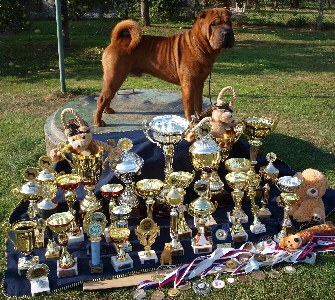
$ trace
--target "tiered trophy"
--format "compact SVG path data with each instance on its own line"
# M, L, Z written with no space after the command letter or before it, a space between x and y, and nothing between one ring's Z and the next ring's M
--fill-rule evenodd
M164 167L165 180L171 172L173 172L174 145L178 144L183 138L186 132L189 127L189 123L186 119L176 115L165 115L154 117L147 125L145 120L143 124L144 128L143 131L148 140L162 148L164 153L165 161L165 169ZM152 138L149 134L149 130L152 131Z
M136 182L136 191L142 198L146 199L147 213L147 218L143 219L137 227L135 232L140 242L144 247L145 250L138 253L140 259L142 264L152 261L158 262L157 256L154 250L151 250L151 247L154 242L160 231L160 227L153 221L153 206L155 202L155 198L159 195L163 188L164 184L161 180L155 179L144 179Z
M57 260L57 274L58 278L71 276L78 275L77 264L77 258L73 258L73 257L69 252L67 248L68 238L68 233L70 232L74 218L74 216L69 212L63 212L61 213L56 213L50 216L47 220L47 224L52 231L58 234L58 239L59 243L62 247L61 254L59 260Z
M237 217L241 223L248 223L248 217L242 208L242 201L244 196L244 192L248 185L248 177L246 173L250 168L250 160L243 158L231 158L225 161L225 167L229 173L225 177L228 185L234 190L231 193L235 205L233 210L227 213L228 218L231 223L235 224L236 222Z
M172 240L170 243L172 246L172 256L180 256L184 255L184 250L179 240L178 235L178 219L179 221L177 207L181 204L183 203L185 192L183 189L179 188L179 189L174 186L172 186L170 190L166 195L166 199L167 203L171 206L170 217L170 235Z
M12 225L8 223L4 223L3 227L4 233L7 239L14 245L14 249L22 253L25 256L18 259L18 273L20 276L26 274L27 270L32 266L39 262L39 256L32 256L31 254L35 247L35 233L38 226L37 222L33 220L21 220L12 224ZM12 231L15 237L14 241L10 235Z
M296 193L302 183L302 182L298 177L290 176L283 176L276 181L276 185L281 192L280 197L281 202L284 204L284 214L282 227L281 231L277 235L275 240L279 240L287 236L287 228L292 227L292 223L289 216L292 206L299 201L299 197Z
M131 213L132 209L128 206L124 205L119 205L121 206L115 206L111 211L111 224L109 230L109 231L113 228L128 228L128 219ZM130 252L132 251L132 247L131 243L127 240L124 244L123 248L126 252ZM110 239L109 235L108 234L108 239L105 240L109 243Z
M91 248L91 255L92 259L89 261L90 271L92 273L103 273L103 265L100 258L100 242L106 226L107 222L106 216L100 212L87 212L83 221L83 225L84 229L90 240Z
M139 200L132 187L133 177L140 174L144 161L139 155L130 151L134 145L131 140L127 138L123 138L118 141L118 148L120 148L122 152L119 163L118 162L113 170L117 177L125 184L125 188L120 196L119 201L121 205L126 205L130 206L133 210L139 206ZM134 210L135 217L140 217L139 211L135 212Z
M211 253L213 248L212 243L210 239L206 234L205 224L217 207L217 203L213 204L208 198L209 192L209 183L203 180L199 180L195 182L194 187L195 192L200 196L191 202L187 207L188 212L194 219L195 226L198 231L197 235L192 239L192 247L195 254L206 253Z
M117 256L112 256L111 258L111 262L114 269L117 272L133 268L133 261L130 257L128 253L126 253L124 249L124 245L128 240L130 234L130 230L127 228L111 228L109 232L111 238L114 242L116 244L117 252Z
M191 145L189 149L191 156L192 163L195 169L201 171L201 179L209 182L210 190L213 194L219 192L223 189L224 185L222 181L217 174L212 177L212 173L217 171L221 160L221 149L216 142L212 139L211 132L211 126L209 121L200 121L195 130L196 136L196 141Z

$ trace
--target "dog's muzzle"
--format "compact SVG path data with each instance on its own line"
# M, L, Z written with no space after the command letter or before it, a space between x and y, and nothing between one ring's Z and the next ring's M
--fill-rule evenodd
M223 48L232 48L234 45L235 40L234 35L233 29L231 28L225 28L222 33L223 39Z

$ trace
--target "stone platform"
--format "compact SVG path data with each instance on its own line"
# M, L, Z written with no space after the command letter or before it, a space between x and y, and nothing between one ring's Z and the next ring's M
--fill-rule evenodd
M90 126L93 133L99 134L137 130L141 129L144 120L150 121L154 117L158 115L174 114L184 116L181 94L179 91L161 90L150 90L152 89L140 90L127 89L123 90L119 90L117 94L112 101L111 105L116 112L115 114L103 114L103 119L106 123L106 127L97 127L92 123L96 108L96 102L98 98L98 94L93 94L89 96L77 99L64 105L48 117L44 127L47 153L56 146L59 142L67 140L63 132L63 128L60 117L63 110L70 107L76 110ZM210 99L203 97L204 107L210 105Z

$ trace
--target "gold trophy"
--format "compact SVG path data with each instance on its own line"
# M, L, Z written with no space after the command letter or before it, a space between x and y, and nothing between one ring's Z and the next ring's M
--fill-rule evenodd
M32 256L31 254L35 247L35 233L38 226L36 221L32 220L22 220L14 223L12 225L8 223L4 223L3 228L5 236L14 246L14 249L22 253L25 256L18 259L18 273L20 276L25 274L29 268L39 262L39 256ZM15 241L10 235L10 231L15 235Z
M206 234L206 223L209 218L213 216L210 215L215 211L217 207L217 203L213 204L208 198L209 193L209 183L203 180L199 180L195 182L194 187L195 192L200 196L191 202L187 207L188 213L194 218L194 222L196 227L198 231L197 235L192 239L192 247L195 254L206 253L212 252L213 248L212 242Z
M282 228L275 238L278 241L283 238L287 236L287 228L292 227L292 223L289 216L292 206L299 202L299 197L296 193L302 182L298 177L290 176L283 176L276 181L276 185L281 192L280 196L280 200L284 205L284 214Z
M34 296L41 293L50 293L49 280L48 281L49 268L46 264L42 263L38 263L30 267L27 272L26 276L29 281L30 281L31 287L31 292L32 296Z
M278 179L279 175L279 170L272 164L276 161L277 157L275 153L271 152L266 155L266 158L268 162L268 163L266 166L261 168L260 173L264 180L273 183Z
M195 174L194 170L192 173L188 172L180 171L177 171L170 173L167 180L167 185L171 187L171 186L175 186L178 190L179 189L185 190L190 185L193 180L195 175ZM177 226L178 230L178 239L192 238L192 231L188 225L184 215L184 213L186 210L186 206L182 203L181 203L176 207L178 214L178 218L177 222L178 222Z
M130 234L130 230L127 228L112 228L109 232L111 238L114 242L116 244L117 250L117 256L112 256L111 258L111 262L113 267L116 272L125 270L133 268L133 261L130 257L128 253L126 253L124 249L124 245L127 241L128 239Z
M56 213L50 216L47 220L47 224L52 231L58 234L58 239L59 243L62 247L61 254L59 260L57 260L57 274L58 278L71 276L78 275L77 264L77 258L74 258L69 252L67 248L68 239L68 234L72 227L72 223L75 217L69 212L64 212L60 213Z
M235 205L233 210L227 213L228 218L231 223L235 225L237 217L241 223L248 223L248 217L242 208L242 203L244 195L244 192L248 186L248 176L246 173L250 168L250 160L243 158L231 158L225 161L225 167L229 173L225 176L228 186L234 190L231 193Z
M62 174L64 175L57 176L56 179L57 186L64 191L65 200L68 206L68 210L74 217L69 234L69 239L68 243L70 244L74 242L80 242L84 241L84 235L82 229L78 225L76 221L76 212L74 206L77 197L75 191L78 187L81 181L81 177L76 174Z
M248 239L248 235L242 225L239 218L237 216L235 223L236 224L233 224L230 231L231 231L231 234L233 242L240 242L247 241Z
M113 220L110 226L109 231L113 228L128 228L128 220L130 216L132 210L129 206L125 205L121 205L119 206L115 206L111 211L111 220ZM127 253L132 251L132 247L131 243L127 240L124 245L124 249ZM111 240L108 234L108 239L106 239L107 242Z
M100 212L88 212L85 216L83 221L83 225L84 229L90 240L91 248L91 260L89 260L90 272L93 273L103 273L103 265L100 258L100 242L106 226L107 222L106 216Z
M262 205L258 213L259 218L270 218L272 214L267 206L270 196L270 187L268 183L266 183L265 185L264 183L262 194L261 203Z
M183 203L185 192L183 189L179 188L179 189L174 186L172 186L170 190L166 195L166 199L167 203L171 206L170 217L170 236L172 240L170 243L172 247L172 256L180 256L184 255L184 251L183 247L180 242L178 236L178 219L179 221L177 207L181 204Z

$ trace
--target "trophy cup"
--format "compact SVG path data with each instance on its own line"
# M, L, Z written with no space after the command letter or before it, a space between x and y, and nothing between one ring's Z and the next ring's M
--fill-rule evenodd
M121 206L115 206L111 211L111 219L112 221L110 226L109 231L113 228L128 228L128 219L131 213L132 209L128 206L124 205L119 205ZM132 247L131 243L127 240L124 244L123 248L126 252L130 252L132 251ZM106 239L107 242L111 241L109 236L108 235L108 240Z
M25 274L28 269L32 266L39 262L39 256L32 256L31 254L34 249L35 239L35 231L38 226L36 221L32 220L23 220L13 223L12 225L8 223L4 223L3 228L5 236L14 246L14 249L22 253L25 256L18 259L18 273L20 276ZM10 232L14 233L15 240L11 239Z
M172 240L170 243L172 247L172 256L183 256L184 254L184 250L179 240L178 235L178 214L177 207L181 204L183 203L185 192L183 189L179 188L179 189L174 186L172 186L170 190L166 195L166 199L167 203L171 206L170 217L170 235Z
M26 276L29 281L30 281L31 287L31 292L32 296L34 296L41 293L50 293L49 280L48 281L49 268L46 264L42 263L38 263L30 267L27 272Z
M76 199L76 193L75 191L78 187L81 181L81 177L76 174L62 174L64 175L57 176L56 179L57 186L64 191L65 200L68 206L68 210L74 217L69 234L69 239L68 243L70 244L76 242L80 242L84 241L84 236L82 228L79 227L76 221L76 212L74 206Z
M186 190L185 189L190 185L193 180L195 175L195 174L194 170L192 173L188 172L180 171L177 171L170 173L167 179L167 185L170 186L174 186L178 189ZM185 218L184 213L186 210L186 206L182 203L180 203L176 208L178 215L177 225L178 231L178 239L192 238L192 231L188 225Z
M114 242L116 244L117 250L117 256L112 256L111 259L111 263L115 271L117 272L133 268L133 261L130 257L128 253L126 253L124 249L124 245L128 239L130 234L130 230L127 228L112 228L109 232L111 238Z
M173 172L174 145L178 144L184 137L186 132L189 127L189 123L186 119L176 115L165 115L154 117L147 126L146 120L143 123L144 128L143 131L148 140L155 144L163 149L165 160L165 166L164 170L165 180L171 172ZM149 134L149 130L152 131L152 138Z
M229 173L225 176L228 186L234 190L231 193L235 205L233 210L227 213L228 218L231 223L234 224L236 223L236 218L238 218L241 223L248 223L248 217L242 208L242 202L244 195L244 191L248 185L248 176L246 173L250 168L250 161L244 158L231 158L225 161L225 166Z
M223 189L224 185L217 173L218 168L221 161L221 148L217 144L211 137L211 126L208 121L200 122L195 130L196 134L196 141L191 145L189 149L191 156L192 163L195 169L201 171L201 179L209 182L209 185L211 193L218 193ZM216 173L212 176L213 172Z
M125 185L125 187L119 199L119 203L122 205L128 205L133 209L134 217L140 217L139 206L139 200L132 187L132 181L134 176L140 174L144 161L140 156L135 153L130 151L132 149L133 145L132 141L127 138L123 138L118 141L118 146L122 152L119 163L118 162L113 170L116 175ZM138 211L134 211L136 209Z
M52 231L58 234L58 239L59 243L62 247L61 254L59 260L57 260L57 274L58 278L71 276L78 275L77 264L77 258L73 258L73 257L69 252L67 248L68 238L68 234L71 229L73 220L74 220L74 216L69 212L64 212L60 213L56 213L50 216L47 220L47 224Z
M88 212L85 216L83 221L83 225L84 229L90 240L91 248L91 255L92 259L89 260L90 272L93 273L103 273L103 265L100 258L100 242L106 226L107 222L106 216L100 212Z
M187 207L188 213L194 218L194 222L196 227L198 231L197 235L192 239L192 247L195 254L204 253L208 253L212 252L213 245L210 239L206 234L205 226L207 221L211 216L211 214L215 211L217 207L217 203L213 204L208 198L209 190L209 183L203 180L199 180L195 182L194 187L195 192L200 196L191 202Z
M298 203L300 197L296 193L302 182L298 177L290 176L283 176L276 181L276 185L281 192L280 197L281 202L284 204L284 214L282 227L281 231L277 235L275 240L279 240L287 236L287 228L292 227L292 223L289 216L291 209L294 204Z

